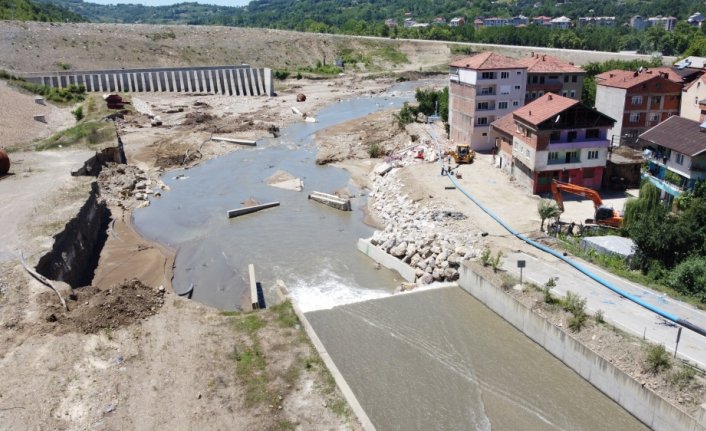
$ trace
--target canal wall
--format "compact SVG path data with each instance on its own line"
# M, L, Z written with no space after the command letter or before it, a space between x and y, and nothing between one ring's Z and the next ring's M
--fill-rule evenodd
M65 88L71 85L83 85L87 92L154 92L205 93L235 96L274 96L272 72L270 68L254 68L247 65L227 65L219 66L172 68L155 68L79 71L62 71L50 73L34 73L24 74L23 78L32 83L40 84L55 88Z
M573 370L645 424L656 431L706 431L706 418L703 413L698 421L641 385L631 377L563 331L533 312L493 283L485 278L474 270L471 263L463 263L460 269L459 285L477 299Z

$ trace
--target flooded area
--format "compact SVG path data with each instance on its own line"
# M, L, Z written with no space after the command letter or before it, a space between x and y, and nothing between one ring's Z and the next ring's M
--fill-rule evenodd
M447 287L427 290L306 313L307 318L374 425L379 430L587 430L647 430L645 426L619 406L460 288Z

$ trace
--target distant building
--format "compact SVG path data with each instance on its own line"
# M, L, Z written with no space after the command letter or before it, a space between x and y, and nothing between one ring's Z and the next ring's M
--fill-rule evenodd
M706 17L702 14L700 12L696 12L688 17L687 22L690 26L701 28Z
M651 69L641 69L636 71L614 70L596 75L596 98L595 105L597 109L616 120L615 126L609 131L609 137L615 145L633 145L640 134L670 117L679 114L682 85L682 77L667 66Z
M684 86L681 97L680 110L680 116L688 119L702 123L706 120L706 74L702 74L699 78Z
M675 27L677 22L677 18L673 17L663 17L659 15L655 17L651 17L647 20L649 24L648 26L660 26L667 31L673 31Z
M413 27L416 23L416 22L414 19L410 18L406 18L403 24L404 28L409 28Z
M578 26L581 27L591 25L603 27L614 27L616 23L616 17L611 17L603 16L601 17L580 17L578 20Z
M527 26L529 23L529 18L525 16L521 15L520 15L513 17L510 21L511 25L512 25L516 27L521 26Z
M466 21L464 17L455 17L450 20L450 26L453 27L459 27L464 26Z
M639 137L639 145L650 150L646 152L648 163L648 168L644 176L649 181L663 191L663 197L669 198L679 196L683 191L692 189L697 181L706 179L706 124L677 116L673 116L643 133ZM678 135L679 139L675 139Z
M550 20L549 26L552 28L557 29L568 29L570 28L572 23L571 19L565 16L561 16L561 17L554 18Z
M532 18L531 22L534 24L542 26L549 26L552 19L551 17L543 16L537 16Z
M451 140L457 143L469 143L474 150L490 150L495 146L489 135L490 124L498 118L522 106L524 97L527 77L526 67L520 64L517 60L488 51L458 60L449 65L449 123Z
M483 28L483 23L484 25L483 19L479 18L475 18L473 23L474 25L474 29L478 30L479 29Z
M388 19L385 21L385 25L390 28L398 27L397 26L397 20L395 19Z
M416 22L410 27L413 28L425 28L429 27L430 24L428 23L416 23Z
M639 15L635 15L637 16L633 16L630 20L630 27L631 27L637 30L642 30L647 28L650 24L645 18Z
M437 17L433 19L432 24L435 25L445 25L447 21L446 20L444 17Z
M508 26L510 22L508 18L490 17L483 19L483 26L486 27L497 27Z
M541 193L550 191L551 180L555 179L600 190L610 142L607 138L607 130L614 124L615 120L575 100L550 93L506 115L492 123L493 135L499 157L499 167L509 172L517 181L530 189L534 193Z
M584 70L570 62L564 61L549 55L532 53L531 56L522 58L517 61L527 67L527 82L524 103L528 103L537 98L541 97L545 94L551 92L566 97L578 100L581 96L585 74Z

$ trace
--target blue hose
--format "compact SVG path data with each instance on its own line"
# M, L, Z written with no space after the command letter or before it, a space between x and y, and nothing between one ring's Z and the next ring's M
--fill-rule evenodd
M463 189L448 171L446 174L456 188L472 201L487 214L502 226L503 228L516 237L535 247L560 259L595 281L619 295L661 316L666 319L683 326L701 335L706 337L706 330L674 315L645 302L639 298L618 288L578 263L570 259L558 252L531 239L516 231L507 224L488 208ZM443 167L443 160L441 146L432 134L432 137L437 143L439 150L439 159Z

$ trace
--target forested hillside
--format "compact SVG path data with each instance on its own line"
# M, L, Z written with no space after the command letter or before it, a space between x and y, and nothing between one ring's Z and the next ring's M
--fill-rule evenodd
M79 15L56 5L43 3L37 3L27 0L0 0L0 20L40 21L80 22L86 20Z
M684 21L690 14L701 10L706 14L706 6L701 0L603 1L596 0L568 1L545 0L540 2L528 0L507 1L427 0L253 0L248 6L237 8L213 6L190 3L158 7L125 4L116 6L99 5L77 0L45 0L62 6L96 22L149 23L165 24L170 23L275 28L314 32L380 36L385 37L442 40L611 51L630 50L645 53L660 52L665 55L696 54L706 53L706 39L701 29L690 27ZM401 25L404 18L410 16L419 22L430 22L436 17L444 17L447 21L456 16L462 16L471 21L478 16L512 17L522 14L529 17L543 15L553 17L565 15L575 20L582 16L615 16L618 23L615 27L596 27L592 26L559 30L531 24L525 28L505 27L494 27L475 30L472 25L454 28L444 25L434 25L424 28L405 28ZM675 32L668 32L660 27L653 27L647 30L635 30L625 25L634 14L646 17L659 15L674 16L680 20ZM398 26L392 29L384 24L387 18L397 19Z

